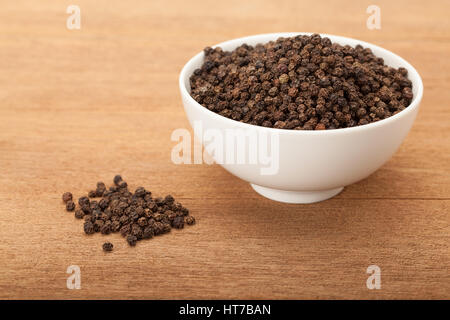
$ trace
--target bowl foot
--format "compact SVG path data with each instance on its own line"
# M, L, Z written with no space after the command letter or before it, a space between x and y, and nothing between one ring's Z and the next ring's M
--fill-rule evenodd
M316 191L288 191L268 188L257 185L251 184L252 188L258 193L263 196L272 200L288 203L303 204L318 202L331 198L340 193L344 188L344 187L335 188L335 189Z

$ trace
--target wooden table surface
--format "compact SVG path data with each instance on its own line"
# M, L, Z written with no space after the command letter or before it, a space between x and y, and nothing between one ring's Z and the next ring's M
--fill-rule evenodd
M376 1L381 9L381 30L368 30L366 9L373 1L185 1L143 0L113 1L109 0L33 1L2 1L0 11L0 298L148 298L152 299L189 298L307 298L450 298L450 103L450 30L448 1ZM353 37L380 45L402 56L415 66L423 78L425 91L421 109L412 130L395 156L371 177L348 187L334 199L311 205L291 205L274 202L257 195L247 183L234 177L217 165L176 165L171 162L171 150L175 144L170 138L173 129L190 128L183 110L177 84L178 73L187 60L206 46L241 36L279 31L312 31ZM115 173L121 173L133 188L143 184L156 195L172 194L190 209L199 224L129 247L119 234L86 236L82 230L82 223L64 210L60 194L71 190L79 198L101 180L110 183ZM81 7L81 30L68 30L66 7L72 3ZM71 290L66 287L67 269L71 264L81 267L81 290ZM373 264L381 267L381 290L368 290L366 268ZM114 252L105 255L100 247L108 239L115 244Z

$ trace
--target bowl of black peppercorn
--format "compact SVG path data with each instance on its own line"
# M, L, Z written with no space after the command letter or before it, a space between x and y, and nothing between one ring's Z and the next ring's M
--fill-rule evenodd
M388 161L399 147L411 128L417 114L423 93L423 85L420 75L412 65L395 53L370 43L346 37L324 34L298 33L271 33L230 40L204 49L185 64L179 76L179 87L185 112L196 136L212 159L232 174L250 183L254 190L266 198L287 203L310 203L325 200L339 194L344 187L366 178Z

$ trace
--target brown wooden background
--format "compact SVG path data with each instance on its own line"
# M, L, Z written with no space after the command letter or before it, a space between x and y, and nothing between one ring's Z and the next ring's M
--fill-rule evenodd
M28 1L1 1L0 13L0 298L275 298L450 298L450 236L450 104L450 30L448 1L311 1L184 1L112 0ZM410 61L422 75L425 88L423 103L413 129L396 155L382 168L368 179L348 187L336 198L314 205L291 205L272 202L257 195L248 184L230 175L219 166L171 164L170 152L175 143L169 140L175 128L190 128L183 111L177 85L178 73L187 60L206 46L241 36L279 31L312 31L348 36L375 43L395 52ZM67 189L80 197L100 180L109 183L115 173L121 173L134 188L142 184L157 194L171 193L190 208L199 225L129 247L119 235L86 237L82 231L82 223L64 210L59 197ZM372 264L380 266L382 273L382 290L367 290L365 269ZM80 5L82 18L81 30L66 30L66 9L69 4ZM371 3L381 6L382 29L371 31L366 28L367 8ZM81 266L81 290L66 289L66 270L69 265ZM111 239L115 246L113 254L103 254L100 244Z

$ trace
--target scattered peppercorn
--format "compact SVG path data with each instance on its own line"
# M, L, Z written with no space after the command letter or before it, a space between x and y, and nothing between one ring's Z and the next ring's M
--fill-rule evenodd
M105 191L106 193L106 186L103 182L99 182L98 181L96 190L95 192L97 197L102 197L104 193Z
M137 241L138 240L136 236L130 234L130 235L127 236L127 241L130 246L135 246Z
M194 225L195 223L195 218L192 216L187 216L185 220L186 224L189 225Z
M412 83L407 77L407 70L401 67L397 69L385 65L383 59L374 55L370 49L358 45L354 47L332 43L329 38L314 34L283 38L253 46L243 44L231 52L223 51L220 47L204 49L204 62L201 68L195 70L190 79L191 95L197 102L210 110L230 119L255 125L282 129L305 130L320 130L352 127L366 124L387 118L405 109L413 101Z
M87 234L91 234L95 233L94 226L92 222L90 221L86 221L84 224L84 232Z
M118 187L124 189L122 188L127 188L128 184L127 186L127 182L123 181L119 183Z
M105 242L102 246L102 247L105 252L109 252L113 250L113 244L109 242Z
M148 239L153 237L154 235L154 229L150 226L149 226L145 228L143 232L143 239Z
M72 193L63 194L63 200L66 204L66 210L71 211L75 210L75 218L84 220L83 230L88 235L99 232L105 235L118 232L126 239L130 246L135 246L137 242L143 239L148 239L170 232L172 228L182 229L185 224L191 225L195 223L195 219L189 215L189 210L176 201L171 194L163 198L159 197L153 199L151 192L142 187L137 188L134 193L129 191L127 182L123 180L119 174L113 178L114 186L107 188L103 182L98 182L95 191L90 191L88 195L78 198L78 209L72 199ZM103 246L103 250L111 252L113 245L107 241ZM102 198L97 201L91 198Z
M81 207L86 206L90 206L90 201L88 197L84 196L84 197L79 198L78 203Z
M65 192L62 197L63 202L66 203L69 201L72 201L73 199L72 193L68 192Z
M122 177L120 175L116 175L113 180L114 183L117 187L120 183L121 181L122 183Z
M182 216L177 216L179 217L175 217L172 223L172 227L179 229L182 229L184 226L184 217Z
M140 187L136 189L135 194L136 197L144 197L146 192L145 189L146 188Z
M84 212L80 209L76 209L78 210L75 210L75 216L77 219L81 219L85 216Z
M103 223L103 224L100 228L100 232L103 234L110 234L111 232L111 222L109 221L105 222L107 223Z
M75 209L75 203L73 201L69 200L66 204L66 210L69 211L74 211Z

